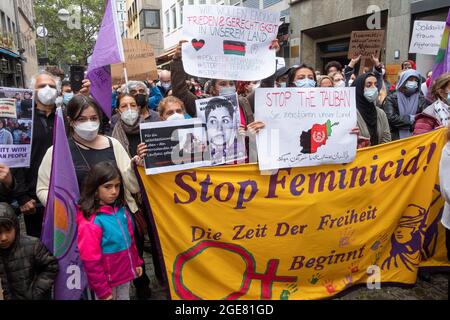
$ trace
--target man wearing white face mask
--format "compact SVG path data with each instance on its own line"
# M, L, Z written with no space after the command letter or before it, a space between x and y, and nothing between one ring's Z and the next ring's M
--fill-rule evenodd
M53 131L56 107L56 100L61 89L61 84L60 79L49 73L45 72L41 72L33 77L30 84L30 88L34 90L35 103L32 140L31 159L31 164L29 168L22 168L14 170L14 174L18 185L17 199L19 203L21 211L24 215L27 234L36 237L40 237L44 210L45 209L36 196L36 187L39 167L46 152L53 143ZM83 89L84 94L89 95L89 89L90 83L86 80Z
M56 108L55 104L61 85L59 79L48 73L44 72L32 78L30 88L34 89L35 101L35 107L33 127L31 158L31 163L30 168L22 168L13 171L18 185L17 199L20 205L20 209L24 216L27 234L36 237L40 237L44 208L36 196L36 186L39 166L47 150L53 143L53 130Z

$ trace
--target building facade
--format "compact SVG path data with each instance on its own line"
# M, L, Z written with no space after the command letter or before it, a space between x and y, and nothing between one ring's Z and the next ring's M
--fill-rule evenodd
M38 73L38 62L36 46L35 14L32 0L17 0L17 10L19 22L20 40L18 44L22 47L22 56L23 60L22 64L25 86L28 86L29 82L34 74Z
M4 86L15 87L23 85L22 72L22 67L19 50L18 41L18 27L16 21L16 14L13 0L4 0L0 2L0 86Z
M289 51L288 38L289 40L289 0L170 0L162 2L162 7L163 24L162 26L164 37L164 46L165 54L159 57L158 61L159 67L167 66L174 52L174 49L183 36L183 5L199 5L203 4L224 5L231 5L262 9L266 9L281 12L281 19L278 37L282 48L279 53L279 57L288 57Z
M126 0L116 0L116 4L117 16L119 23L120 33L123 38L126 38L127 36L126 32L127 30L126 26L127 22Z
M163 54L164 48L161 19L161 0L126 0L126 12L127 16L126 31L125 37L131 39L137 39L142 40L152 45L156 56Z
M385 29L385 46L383 50L381 59L395 72L403 61L409 59L428 60L420 64L423 69L432 68L434 57L417 57L409 54L409 48L414 19L424 20L445 21L450 5L449 0L343 0L339 1L329 0L292 0L291 4L290 27L291 31L290 40L290 54L289 65L299 64L300 62L308 64L322 71L327 62L334 60L340 61L344 65L349 63L347 58L351 32L372 29Z

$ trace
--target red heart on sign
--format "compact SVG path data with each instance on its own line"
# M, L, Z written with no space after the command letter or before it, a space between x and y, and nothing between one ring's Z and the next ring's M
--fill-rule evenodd
M193 39L192 42L192 44L195 50L198 51L203 48L204 44L205 46L205 42L206 41L202 40Z

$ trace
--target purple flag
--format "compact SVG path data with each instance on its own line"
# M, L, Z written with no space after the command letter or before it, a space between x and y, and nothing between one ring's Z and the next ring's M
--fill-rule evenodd
M87 77L91 82L91 86L90 90L92 96L101 107L107 116L111 119L112 89L112 79L110 69L110 64L125 63L122 39L120 34L115 0L108 0L102 23L97 39L91 61L88 68Z
M83 292L87 285L87 278L83 270L77 244L76 204L79 198L79 190L76 176L65 130L63 116L61 108L58 108L55 123L51 174L48 198L42 232L42 240L45 245L54 255L58 259L59 269L58 275L55 281L54 290L54 296L56 300L79 300Z
M440 48L438 52L433 70L432 79L432 83L440 76L445 73L450 72L450 39L449 41L450 35L450 9L448 15L446 22L446 26L443 35Z

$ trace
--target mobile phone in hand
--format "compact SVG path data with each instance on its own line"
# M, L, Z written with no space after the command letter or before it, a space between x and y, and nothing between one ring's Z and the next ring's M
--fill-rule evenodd
M71 66L70 69L70 82L73 93L77 93L81 90L82 86L82 82L84 79L84 73L85 71L83 66Z

